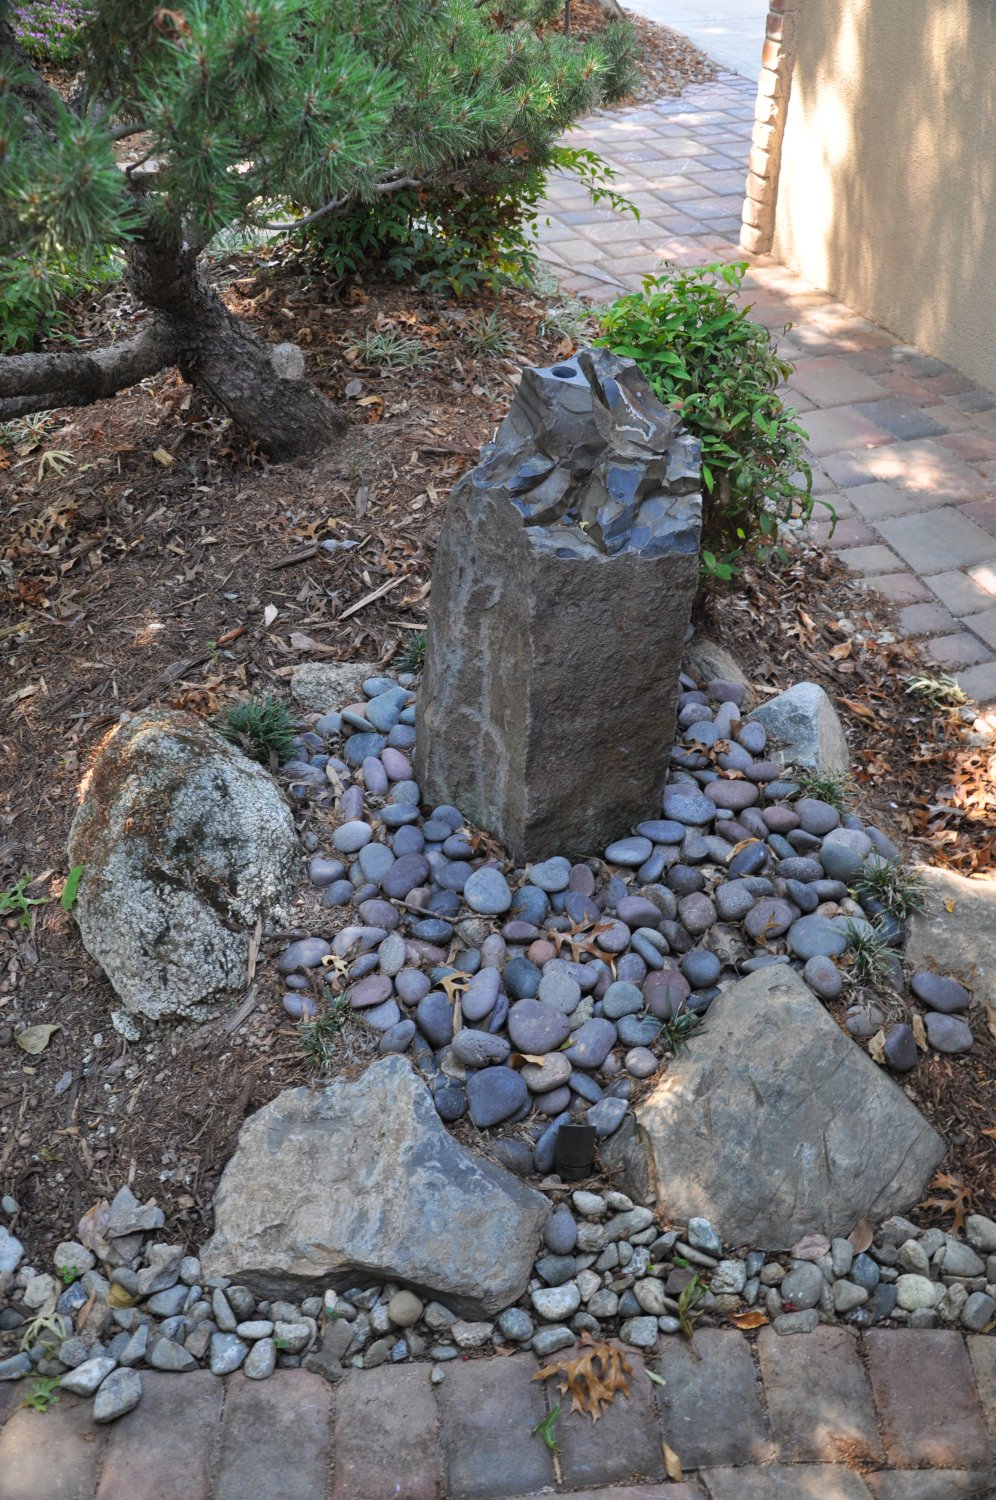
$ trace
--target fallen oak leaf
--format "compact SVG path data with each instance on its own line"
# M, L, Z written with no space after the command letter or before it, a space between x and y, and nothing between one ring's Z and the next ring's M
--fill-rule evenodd
M604 1407L611 1403L617 1394L628 1396L630 1387L628 1378L633 1372L621 1349L605 1341L597 1341L586 1331L581 1334L580 1344L584 1352L577 1359L557 1361L540 1369L532 1378L538 1380L561 1376L565 1377L559 1387L562 1394L570 1394L572 1399L571 1412L588 1412L594 1422L598 1420Z
M885 1040L885 1034L884 1029L880 1029L868 1042L868 1051L873 1060L880 1064L884 1064L885 1060L884 1046Z
M681 1461L677 1453L666 1444L662 1442L662 1451L666 1473L673 1482L680 1483L683 1479L683 1473Z
M919 1014L914 1014L911 1023L911 1027L916 1045L921 1051L925 1052L929 1050L928 1045L923 1017Z
M839 698L837 701L849 709L858 716L874 720L877 718L876 711L867 705L852 699L846 698Z

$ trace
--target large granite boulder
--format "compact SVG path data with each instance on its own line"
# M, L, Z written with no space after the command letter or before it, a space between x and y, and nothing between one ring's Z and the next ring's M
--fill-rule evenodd
M637 1134L642 1137L643 1161L632 1137L618 1146L626 1191L656 1190L659 1209L667 1219L685 1223L694 1215L709 1218L726 1243L782 1250L810 1231L846 1236L863 1216L876 1222L916 1204L945 1153L945 1143L896 1084L840 1029L793 970L776 965L758 971L723 991L658 1086L635 1109Z
M787 766L796 765L814 771L846 771L850 760L848 747L840 720L828 695L818 684L802 681L758 707L749 717L764 725L773 743L774 754Z
M972 991L974 999L986 1007L990 1025L996 1030L996 881L969 879L947 869L919 865L918 870L924 885L924 909L909 920L905 957L913 968L935 969L940 973L957 977Z
M201 1017L211 1013L213 1003L245 986L251 937L258 921L264 933L286 924L300 854L291 816L272 777L201 720L181 712L153 711L138 715L115 731L99 753L69 835L69 861L84 866L74 911L86 949L102 967L127 1011L157 1019L170 1016Z
M303 1087L286 1091L246 1121L215 1197L215 1234L202 1253L204 1275L231 1277L264 1297L295 1296L385 1281L400 1282L470 1318L490 1317L516 1300L526 1289L549 1207L546 1199L503 1168L462 1147L445 1129L423 1082L404 1058L390 1055L372 1064L358 1080L338 1079L319 1093Z
M434 563L426 661L418 704L417 774L427 801L453 803L475 824L496 834L520 861L599 851L649 813L663 789L672 740L679 664L697 582L701 514L699 445L693 437L680 434L677 416L660 405L634 363L600 350L546 369L524 371L512 408L478 467L462 478L451 495Z

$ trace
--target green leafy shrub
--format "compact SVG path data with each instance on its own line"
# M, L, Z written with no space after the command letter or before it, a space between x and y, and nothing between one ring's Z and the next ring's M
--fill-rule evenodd
M395 281L411 280L433 292L467 297L486 287L493 290L510 281L521 282L533 276L537 263L537 242L548 175L552 170L573 175L587 187L593 203L605 202L615 210L639 214L612 185L616 172L591 150L551 145L529 159L512 158L477 171L473 179L397 192L375 203L364 203L314 224L306 234L319 260L338 280L373 271Z
M796 409L784 405L776 386L790 375L793 366L779 357L771 331L753 322L735 300L748 266L745 262L683 270L675 268L658 278L647 277L642 291L619 299L602 313L603 336L595 341L637 362L663 403L680 413L685 427L701 441L704 494L702 563L706 573L723 580L732 578L748 555L785 557L777 541L777 524L798 513L807 518L813 510L812 477L803 446L806 434L796 421Z
M70 308L89 292L117 279L120 274L120 261L111 255L101 254L86 263L79 255L62 253L45 258L13 257L0 268L0 354L31 352L45 339L58 335L72 339Z

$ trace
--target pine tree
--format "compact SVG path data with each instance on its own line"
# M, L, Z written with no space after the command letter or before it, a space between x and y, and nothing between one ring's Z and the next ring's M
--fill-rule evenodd
M201 271L201 252L221 228L303 227L422 188L498 192L511 178L555 162L557 138L575 119L620 91L629 77L629 28L608 27L600 45L578 43L540 25L555 22L563 0L174 0L174 9L141 0L90 0L78 112L46 88L20 51L0 0L0 236L13 251L6 277L37 275L68 251L87 259L117 246L125 252L127 285L146 314L135 337L98 351L19 354L0 359L0 420L50 408L90 404L172 365L225 410L239 429L276 457L300 456L326 445L337 428L337 413L303 377L303 358L293 345L269 346L227 310Z

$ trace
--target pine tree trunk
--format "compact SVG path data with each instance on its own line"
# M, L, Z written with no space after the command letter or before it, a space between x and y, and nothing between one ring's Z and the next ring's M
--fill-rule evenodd
M226 307L200 273L195 249L149 232L129 247L127 280L136 297L163 320L175 350L174 361L185 379L219 404L245 436L254 439L274 458L287 459L309 455L327 446L343 424L315 387L303 379L304 358L295 344L268 345Z
M185 379L215 401L228 414L244 438L258 442L261 449L277 460L306 457L327 447L342 428L342 419L303 375L304 357L295 344L268 345L228 309L200 273L197 249L149 230L129 246L126 279L136 299L153 313L136 338L97 351L15 355L0 358L0 421L42 410L91 404L175 364Z

